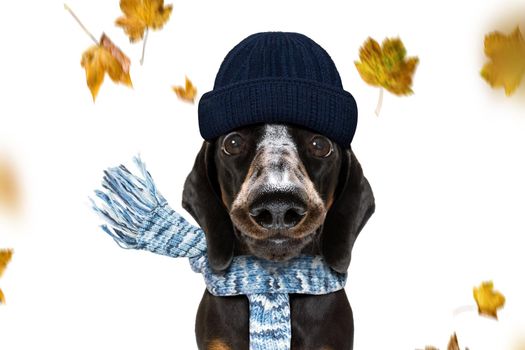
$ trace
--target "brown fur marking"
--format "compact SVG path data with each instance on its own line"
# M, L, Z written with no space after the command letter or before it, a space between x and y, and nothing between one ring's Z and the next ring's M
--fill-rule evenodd
M217 340L213 340L208 344L207 349L208 350L231 350L231 348L225 343L219 339L215 339Z

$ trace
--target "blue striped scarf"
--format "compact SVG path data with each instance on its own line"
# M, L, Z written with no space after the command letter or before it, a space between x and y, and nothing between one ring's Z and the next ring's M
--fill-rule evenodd
M289 293L310 294L318 295L330 293L344 288L347 274L340 274L331 269L320 256L300 256L285 262L275 262L261 259L251 256L236 256L227 270L216 273L209 264L206 253L207 247L203 230L190 224L179 214L171 209L164 197L158 192L151 176L140 159L134 159L142 174L142 178L134 175L123 166L107 169L102 184L105 191L95 190L96 195L100 199L98 204L93 201L93 208L108 224L101 227L122 247L146 250L156 253L173 257L188 257L193 271L203 274L208 291L216 296L246 295L249 301L249 324L250 350L289 350L291 346L291 330Z

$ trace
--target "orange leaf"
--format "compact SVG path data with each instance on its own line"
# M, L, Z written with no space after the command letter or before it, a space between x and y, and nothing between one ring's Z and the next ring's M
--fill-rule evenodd
M197 91L196 87L194 86L187 76L185 79L185 87L179 86L173 86L172 88L180 99L184 101L194 103Z

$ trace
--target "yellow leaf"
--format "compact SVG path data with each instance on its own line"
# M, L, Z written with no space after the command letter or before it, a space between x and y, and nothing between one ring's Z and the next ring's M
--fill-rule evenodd
M84 52L82 56L81 65L86 70L86 78L87 84L92 94L94 102L103 82L106 72L115 83L119 82L128 86L132 86L129 70L130 63L129 59L119 48L114 45L108 37L104 34L101 39L100 44L92 46Z
M480 287L474 287L473 292L474 298L478 306L478 311L480 315L485 315L497 319L497 310L503 307L505 303L505 297L499 292L493 290L494 286L492 280L487 282L483 282Z
M120 7L124 15L116 20L116 25L122 27L132 42L138 41L144 37L144 32L147 28L156 29L161 29L168 20L172 11L172 4L164 6L164 0L120 0Z
M359 55L360 61L355 62L356 67L363 80L368 84L375 86L382 87L397 95L406 95L414 93L411 88L414 72L420 60L416 57L406 57L406 50L402 41L398 38L384 40L381 47L373 38L368 38L361 48Z
M520 85L525 73L525 41L518 26L511 34L507 35L497 31L487 34L484 42L485 50L485 54L490 60L483 67L480 73L483 78L494 88L503 87L507 96L512 95Z
M2 276L7 266L10 261L13 254L13 250L11 249L0 249L0 277Z
M11 259L13 252L13 250L9 249L0 249L0 277L1 277ZM0 304L5 304L5 298L3 293L1 289L0 290Z
M19 206L19 191L15 175L12 166L5 160L0 159L0 204L2 204L9 210L13 212L17 210Z
M194 86L187 76L185 79L185 87L179 86L174 86L172 87L178 97L184 101L194 103L197 91L196 87Z

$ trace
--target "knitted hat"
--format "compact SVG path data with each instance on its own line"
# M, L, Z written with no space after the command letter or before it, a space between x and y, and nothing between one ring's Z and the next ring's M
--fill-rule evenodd
M258 123L289 123L304 127L329 137L344 148L349 148L357 125L357 106L351 94L343 89L340 76L333 61L325 50L303 34L286 32L262 32L251 35L243 40L230 51L224 59L217 74L213 90L206 93L201 97L198 109L200 133L204 139L211 140L236 128Z

